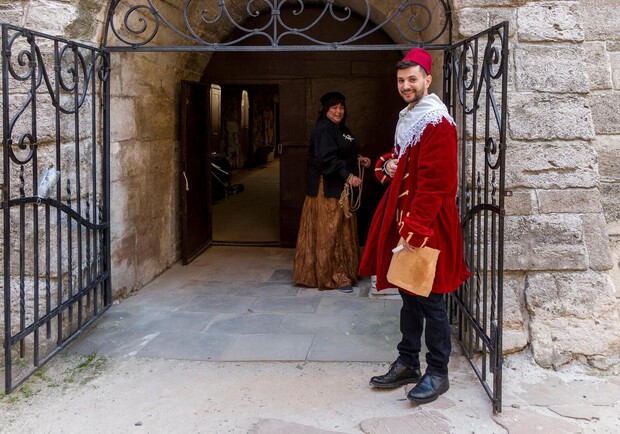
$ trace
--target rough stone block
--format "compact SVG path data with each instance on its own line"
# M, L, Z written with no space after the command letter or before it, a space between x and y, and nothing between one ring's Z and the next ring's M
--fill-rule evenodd
M539 212L543 214L558 213L578 213L587 212L598 213L602 212L600 193L598 189L580 189L578 190L545 190L537 192L538 204Z
M618 40L618 24L620 21L620 9L616 0L591 0L589 1L583 1L579 2L579 12L582 18L586 40Z
M611 76L612 64L612 58L605 48L605 44L602 42L593 42L591 43L584 43L584 47L585 55L588 60L585 65L588 76L588 82L590 90L607 90L612 88ZM620 56L618 56L618 69L620 69Z
M594 138L595 133L589 101L585 97L573 95L544 94L525 92L518 92L512 94L508 101L509 107L509 133L512 140L525 140L582 139L589 140ZM613 118L620 116L620 114L615 114Z
M586 270L588 265L586 248L584 244L582 222L579 216L565 214L557 215L517 216L507 216L505 220L505 269L517 271L534 270Z
M598 271L603 271L612 269L613 265L605 219L601 212L596 214L584 214L581 216L584 229L584 238L588 252L589 265L591 269Z
M611 280L607 274L591 271L586 272L544 273L530 273L527 278L526 287L526 298L527 308L530 314L530 318L547 319L563 318L589 320L593 322L602 321L606 318L612 319L618 317L614 297L614 289Z
M617 109L620 107L620 93L608 93L597 94L590 94L592 117L596 134L620 134L620 110Z
M25 17L25 2L10 2L6 3L0 4L0 22L14 25L19 26L23 26Z
M505 273L503 283L504 283L503 292L503 326L511 329L522 330L524 323L523 313L525 309L524 297L526 277L524 273Z
M502 340L503 354L510 354L515 353L521 351L527 347L529 343L529 337L527 332L521 328L518 329L504 328L502 332Z
M559 142L538 144L526 143L514 143L508 148L506 160L507 162L506 181L507 188L557 189L574 188L592 188L598 186L598 174L596 168L596 155L590 144L585 142Z
M524 91L534 91L562 93L566 92L573 93L585 93L589 91L588 79L584 65L586 64L583 47L571 44L556 44L534 45L519 44L514 50L516 73L516 81L517 89Z
M603 180L609 182L620 182L620 136L598 136L593 142L593 146L598 156L598 161L599 173L602 179Z
M137 129L140 133L140 137L144 140L155 140L168 139L173 140L177 138L178 134L178 110L175 110L176 105L170 99L138 99L136 102L136 123Z
M562 41L579 42L584 40L584 30L582 26L582 21L579 15L579 8L580 2L574 1L559 1L553 2L531 2L519 8L518 13L518 34L520 42Z
M605 218L608 224L616 223L620 223L620 201L617 199L620 198L620 183L601 183L599 187L601 194L601 200Z
M464 8L479 7L486 7L515 6L520 6L526 3L527 0L456 0L453 2L453 10L459 10Z
M489 14L488 10L479 8L463 8L457 15L457 31L460 37L466 38L474 35L484 30L489 27Z
M506 215L529 215L533 214L534 193L531 191L516 191L512 193L512 196L505 197L504 204Z
M125 98L111 97L111 104L112 108L110 116L111 129L110 133L112 141L123 141L138 137L137 134L135 104L134 100L130 98Z
M613 90L620 90L620 54L614 52L611 56L611 78L612 82Z
M558 316L554 319L550 318L544 319L533 318L530 323L531 344L535 361L543 367L556 369L576 359L585 358L593 367L606 366L601 362L601 358L606 359L612 357L616 357L620 348L620 337L617 326L618 318L608 320L578 319Z
M31 28L44 33L61 36L66 35L66 28L78 18L79 13L77 5L70 3L47 0L40 0L36 2L30 2L25 21L25 27Z

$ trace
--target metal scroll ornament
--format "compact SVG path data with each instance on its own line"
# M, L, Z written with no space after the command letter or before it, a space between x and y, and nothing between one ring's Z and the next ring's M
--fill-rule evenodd
M106 33L104 40L105 47L115 51L171 51L183 48L204 51L226 51L239 50L241 46L247 49L284 50L301 45L307 49L321 50L340 49L374 49L364 43L366 38L381 30L388 32L393 39L404 46L419 45L429 46L451 31L449 4L444 0L406 0L399 3L384 15L377 12L377 7L371 7L369 0L251 0L247 1L205 0L187 0L177 9L171 8L169 2L150 0L113 0L108 13ZM339 36L333 40L324 39L327 32L318 31L325 23L335 26L348 24L345 37ZM163 28L173 32L180 44L173 47L153 43L156 37ZM110 31L116 39L110 37Z

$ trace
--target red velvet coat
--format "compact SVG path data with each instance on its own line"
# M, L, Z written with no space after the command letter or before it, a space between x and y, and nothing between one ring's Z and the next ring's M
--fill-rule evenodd
M436 125L428 124L422 134L419 143L409 147L399 161L394 178L385 175L382 170L383 164L388 158L396 158L397 154L385 154L376 164L375 173L380 182L389 185L374 214L359 271L362 276L377 275L377 290L395 287L385 279L392 256L391 250L397 246L400 236L418 248L428 236L427 246L440 250L432 293L449 293L455 291L470 275L463 257L461 228L456 204L457 182L457 139L455 126L444 118Z

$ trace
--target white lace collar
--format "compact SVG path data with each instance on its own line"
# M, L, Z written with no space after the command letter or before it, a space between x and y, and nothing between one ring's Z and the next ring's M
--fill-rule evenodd
M422 133L428 124L437 125L444 117L454 126L454 122L443 102L434 94L429 94L420 101L416 105L412 110L407 107L400 112L397 126L395 134L395 145L398 152L399 158L404 154L409 146L414 146L419 143Z

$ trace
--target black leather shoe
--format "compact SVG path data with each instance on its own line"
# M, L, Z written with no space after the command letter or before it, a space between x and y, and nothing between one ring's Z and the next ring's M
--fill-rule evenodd
M407 399L410 401L417 404L429 403L435 401L438 397L449 389L449 382L448 377L439 377L426 373L415 387L408 392Z
M409 368L403 364L397 359L390 367L387 373L381 376L375 376L370 379L370 385L379 388L392 388L420 381L421 373L419 368Z

